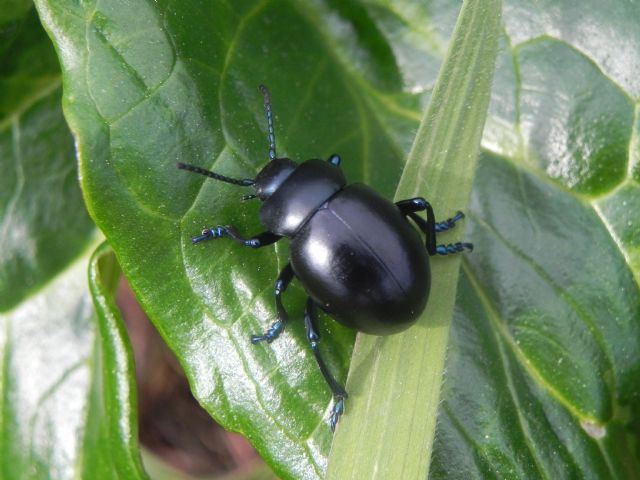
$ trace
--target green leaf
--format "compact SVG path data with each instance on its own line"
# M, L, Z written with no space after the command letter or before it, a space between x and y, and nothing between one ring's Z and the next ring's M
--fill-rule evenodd
M95 252L90 268L91 288L97 317L92 305L86 282L89 259L86 254L66 266L65 270L52 278L45 288L31 296L10 312L0 316L3 328L0 343L2 355L0 439L0 477L10 479L68 479L72 478L129 479L147 478L141 466L137 442L137 416L135 400L134 371L130 346L113 300L114 282L118 273L117 266L103 246Z
M0 33L13 48L3 52L0 103L3 107L0 125L0 162L3 173L0 186L1 249L0 274L0 466L0 479L144 478L139 466L135 410L131 393L122 388L134 379L131 359L121 353L128 350L120 327L101 323L102 336L96 336L95 326L96 318L87 286L88 249L95 240L96 231L84 208L79 187L72 139L63 117L60 102L60 76L53 50L33 10ZM125 444L130 457L123 456L119 450ZM119 357L108 356L114 350L120 353ZM34 57L42 61L33 66Z
M640 54L640 33L637 28L638 7L624 2L601 3L545 2L543 6L511 1L505 17L505 49L499 64L490 120L484 138L486 152L480 164L472 199L469 235L477 245L474 254L465 258L450 346L431 477L436 478L639 478L637 422L640 393L640 305L638 247L640 240L640 195L637 170L637 97L639 90L636 61L620 61L619 48L624 44L630 59Z
M85 210L76 178L77 174L72 141L62 115L60 104L60 75L53 49L38 22L36 15L33 11L0 31L0 45L10 44L15 50L2 50L0 61L0 167L3 173L0 178L0 311L5 311L16 305L30 293L38 289L86 247L94 232L94 227ZM28 66L35 58L40 58L39 67Z
M147 477L142 466L138 446L138 424L133 356L124 324L116 305L114 296L120 276L120 269L110 248L106 242L95 250L89 263L89 284L97 316L98 330L92 361L92 372L93 380L87 408L85 437L82 456L84 475L102 479L143 479Z
M280 474L300 478L322 477L331 438L326 415L331 399L307 345L302 322L294 322L282 341L254 347L249 334L261 332L275 319L272 288L286 257L284 245L255 252L223 242L193 247L189 238L205 225L233 223L243 232L257 230L257 205L238 203L242 190L175 170L176 161L195 163L233 175L253 175L266 160L266 135L258 83L269 84L274 102L279 151L293 158L323 157L340 150L350 179L364 179L391 195L404 155L373 111L367 96L352 86L352 78L326 43L321 31L313 33L313 11L306 4L234 3L233 12L225 4L182 4L163 7L137 6L134 13L113 2L84 7L52 2L38 2L52 36L66 45L59 51L64 67L67 118L78 140L81 174L88 208L109 239L138 298L182 364L199 401L226 428L244 432ZM325 320L328 363L344 377L354 333ZM293 286L286 299L288 309L300 317L304 298L299 286ZM255 56L264 49L271 51L262 63ZM372 155L388 160L373 168ZM289 48L296 43L306 44L302 51ZM136 34L144 31L144 43ZM264 28L272 23L279 28Z
M123 2L87 2L79 5L59 0L38 0L38 7L63 63L66 116L77 138L84 192L90 212L109 239L140 301L184 366L198 400L226 427L245 433L283 478L323 477L331 438L325 421L331 398L306 346L301 322L292 321L285 336L268 346L251 347L248 335L263 331L274 319L272 283L287 259L285 245L255 252L221 241L193 247L188 240L204 226L233 223L245 234L258 233L257 205L237 203L243 190L175 170L175 161L194 163L234 176L252 175L266 162L265 127L257 84L266 83L272 90L279 152L299 160L339 152L350 181L366 181L391 198L450 37L460 2L311 1L157 2L132 6ZM498 70L482 144L484 152L474 190L466 237L476 243L476 250L464 260L430 476L436 477L522 476L526 477L635 476L638 438L628 427L638 423L638 282L640 278L637 103L640 86L638 5L620 0L604 3L546 0L538 3L506 1ZM324 318L322 347L340 380L345 377L354 335ZM304 293L294 284L287 293L286 305L294 319L301 316ZM433 289L432 298L447 294ZM440 197L427 196L436 206Z
M52 278L44 289L31 295L14 309L1 315L2 327L0 342L2 357L2 374L1 381L2 401L0 463L2 479L72 478L82 448L87 394L91 383L89 360L93 342L92 308L86 285L87 257L67 265L64 271Z
M147 478L141 466L137 443L137 416L135 406L134 376L130 348L111 296L99 277L98 262L105 263L103 248L96 253L91 273L94 302L98 309L97 319L86 284L88 259L86 254L66 266L65 270L51 279L45 288L33 294L10 312L1 315L2 329L0 348L2 355L0 438L0 477L8 479L68 479L73 478L128 479ZM99 335L95 330L96 320L99 326Z
M535 174L522 172L502 158L486 155L478 172L478 180L488 187L485 192L474 192L472 234L478 248L487 252L487 258L471 258L464 263L456 317L450 347L447 377L434 458L434 478L484 478L509 474L521 478L634 478L640 470L625 430L638 389L638 323L640 303L637 286L618 248L591 207ZM582 265L580 270L572 270L571 265ZM572 232L572 241L567 241L567 232Z
M27 12L33 8L33 3L29 0L2 0L0 11L0 26L3 26L11 21L19 19L25 16Z
M414 328L390 337L378 337L360 334L355 345L346 391L351 392L349 405L353 412L347 414L339 427L333 444L328 473L329 479L394 478L427 478L439 403L440 385L444 368L447 342L453 311L460 256L432 261L433 293L427 307ZM449 49L410 154L396 193L396 200L431 195L435 212L453 212L466 207L472 184L482 131L489 101L500 30L501 1L469 2L462 8ZM371 422L375 416L383 417L382 421Z

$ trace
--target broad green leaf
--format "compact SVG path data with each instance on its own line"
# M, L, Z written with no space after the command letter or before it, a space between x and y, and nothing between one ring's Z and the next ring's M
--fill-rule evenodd
M86 285L87 257L80 257L77 261L70 263L41 290L1 316L2 328L0 339L0 350L2 354L2 374L0 387L2 393L0 459L1 477L7 479L74 478L82 448L87 400L91 379L89 362L94 337L92 321L94 315Z
M127 351L121 332L110 325L101 324L103 336L96 336L95 326L96 318L87 284L88 249L97 233L84 208L77 179L77 170L72 139L62 114L60 76L52 47L33 10L22 18L17 18L0 33L2 52L0 103L2 110L0 125L0 162L3 172L0 189L0 251L0 403L0 479L28 479L115 478L140 478L122 467L128 463L136 467L137 449L136 420L129 393L121 388L133 379L131 362L115 361L108 355L110 350ZM129 446L130 458L117 453L118 448L125 444ZM121 426L120 430L105 428L100 422Z
M0 477L8 479L70 479L74 478L127 479L147 478L140 463L137 441L137 413L135 408L134 369L127 337L113 300L114 280L120 271L104 247L96 252L90 266L90 279L94 305L87 284L88 255L82 255L69 264L40 291L31 295L11 311L1 315L2 329L0 348L2 355L0 438Z
M133 356L124 324L116 305L114 295L121 272L106 241L95 250L89 264L89 285L97 317L98 331L96 336L91 367L92 382L87 409L84 442L82 454L82 474L83 478L118 479L143 479L147 477L142 466L138 446L138 424Z
M349 404L355 413L345 415L333 443L328 472L329 479L394 478L427 478L430 463L447 343L453 313L460 255L444 259L434 259L431 266L433 297L414 328L391 337L378 337L361 334L356 341L347 386L351 395ZM453 212L465 208L471 190L481 137L488 106L500 32L501 1L469 1L462 7L449 49L408 159L396 193L396 200L431 195L435 212ZM452 241L451 235L438 235L439 241ZM372 422L374 415L385 420Z
M625 423L633 418L633 404L637 403L640 294L622 255L592 207L533 172L523 172L505 159L486 154L478 172L478 181L489 187L484 191L475 190L472 202L474 217L470 230L478 249L488 252L485 258L473 257L464 262L458 305L449 352L444 397L436 440L433 478L460 478L636 478L640 470Z
M63 2L38 2L39 9L58 45L64 70L66 115L78 140L81 174L88 208L109 239L138 298L183 365L197 398L225 428L244 432L280 474L297 478L322 477L331 438L326 416L331 399L306 342L302 322L293 322L286 336L270 345L252 346L249 334L264 331L275 318L272 292L275 279L285 260L285 245L254 252L224 241L192 247L189 237L206 225L234 223L242 232L257 233L257 205L237 202L244 191L175 170L176 160L195 163L233 175L253 175L266 160L266 137L258 83L269 85L274 103L279 152L294 158L325 157L340 150L350 179L364 179L391 196L404 155L372 108L368 96L354 87L352 77L314 26L314 9L305 3L234 3L233 10L226 4L192 3L136 6L134 11L119 3L73 6ZM322 324L329 364L343 379L354 334L330 321ZM298 285L291 287L285 303L295 317L301 318L304 297ZM373 31L364 31L376 45L382 38ZM385 81L399 85L399 78L391 72ZM380 73L375 56L370 67ZM386 160L373 165L372 155ZM302 51L292 48L296 43L306 45Z
M637 98L640 86L637 75L640 38L638 6L624 2L545 2L541 4L510 2L506 4L504 52L498 70L490 120L483 139L487 152L481 162L472 199L469 235L476 244L476 251L465 259L447 365L447 373L434 453L432 478L638 478L640 474L637 446L638 400L640 396L640 306L638 248L640 240L640 194L637 169ZM621 45L628 53L620 57Z
M2 0L0 3L0 27L11 22L11 21L19 19L25 16L27 12L33 8L33 2L30 0Z
M43 31L32 4L28 2L30 12L26 14L19 8L10 12L15 16L13 20L0 26L0 57L2 61L0 65L0 124L4 130L15 119L34 103L60 87L61 81L60 68L53 48L50 41Z
M233 223L246 234L258 233L257 204L239 204L240 189L174 170L175 161L195 163L233 176L253 175L266 160L265 127L257 85L265 82L272 90L279 152L298 160L340 152L349 180L363 180L392 197L453 28L460 2L368 1L157 2L138 5L112 1L72 4L59 0L38 0L40 14L56 44L63 66L66 116L77 138L87 208L109 239L124 270L146 310L180 360L201 403L227 428L244 432L282 477L315 478L323 476L331 438L325 421L331 398L306 346L300 320L304 296L298 284L291 287L285 303L293 318L287 333L272 345L250 346L249 334L263 331L274 319L272 283L286 261L286 245L253 252L221 240L193 248L188 239L204 226ZM620 0L601 2L509 2L504 5L504 36L483 144L484 151L465 236L478 245L463 263L463 276L446 365L445 389L434 449L433 477L503 476L572 477L605 471L620 478L624 459L633 467L635 436L625 427L638 419L638 342L639 216L637 117L639 40L637 4ZM340 380L344 379L354 335L324 318L322 347Z
M55 61L55 54L33 11L4 28L0 31L0 115L0 244L0 311L5 311L16 305L31 292L38 289L62 268L85 247L93 234L94 228L83 205L79 188L72 141L62 115L60 104L60 73Z

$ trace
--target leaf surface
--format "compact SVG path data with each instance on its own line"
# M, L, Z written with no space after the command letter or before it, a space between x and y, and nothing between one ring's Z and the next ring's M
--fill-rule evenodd
M489 120L483 142L485 149L472 197L470 225L467 234L477 245L474 255L465 258L459 291L431 476L435 478L638 478L637 426L640 389L640 306L638 249L640 230L637 147L637 63L640 35L634 20L640 12L637 6L623 2L601 3L547 2L534 6L525 2L506 3L504 49L499 64ZM618 48L623 45L629 60L623 61Z
M432 295L425 310L412 328L393 336L381 337L359 334L355 346L347 385L352 410L340 424L332 446L328 475L331 479L392 478L427 478L429 470L448 338L453 312L461 255L452 255L446 258L431 257ZM410 153L395 196L397 200L429 195L435 212L447 212L451 215L466 208L473 181L490 95L500 31L501 2L469 1L461 9L448 51ZM437 244L442 245L459 241L463 232L437 234ZM380 421L372 422L372 417L379 417Z
M249 335L264 331L275 318L272 284L287 260L285 244L255 252L223 240L193 247L188 239L206 226L233 224L244 234L258 233L257 204L237 202L244 190L174 170L179 160L238 177L253 176L266 161L265 124L257 85L264 82L272 91L279 153L298 160L340 153L349 180L364 181L392 197L453 28L459 2L312 1L164 2L130 5L123 2L89 2L77 5L55 0L39 0L40 15L54 39L63 65L66 116L77 138L83 186L89 210L109 240L141 303L182 363L198 400L227 428L244 432L280 475L287 478L323 477L331 439L326 420L331 398L306 345L302 323L293 320L285 335L272 345L251 346ZM624 428L637 419L638 375L639 181L637 137L638 56L637 4L626 2L508 2L504 6L504 31L488 120L482 142L484 153L474 190L466 235L477 247L465 262L447 364L447 374L431 476L509 476L517 468L526 477L580 476L580 472L610 472L615 478L634 470L633 436ZM330 367L344 381L354 335L325 318L320 328ZM294 318L301 318L304 294L294 282L284 303ZM535 434L543 438L549 455L537 454ZM549 418L551 410L565 413L566 425ZM485 432L492 425L504 438ZM496 424L496 407L506 420ZM464 374L477 370L473 383Z
M0 65L0 165L3 173L0 177L0 311L7 311L40 287L61 269L88 244L94 232L93 224L86 213L77 181L77 173L72 140L62 116L60 104L60 74L53 48L39 24L34 10L4 25L0 31Z
M130 390L122 390L133 378L132 365L121 329L101 321L101 336L96 335L96 316L87 284L88 249L95 240L96 231L84 208L77 179L77 168L72 139L63 117L61 105L60 73L54 51L33 9L26 13L16 6L16 11L2 10L2 16L14 16L0 28L0 44L3 48L0 78L0 198L0 450L0 479L145 478L140 466L137 449L136 417ZM117 448L123 445L129 446L130 457L122 456ZM109 349L121 352L118 362L108 355ZM109 424L121 427L108 429Z

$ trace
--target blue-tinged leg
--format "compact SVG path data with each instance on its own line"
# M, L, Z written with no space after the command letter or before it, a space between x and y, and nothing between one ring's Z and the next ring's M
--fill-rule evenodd
M202 241L227 237L245 246L256 248L263 247L274 243L281 239L282 237L271 232L267 231L250 238L246 238L239 234L235 228L231 226L218 226L210 229L204 229L200 235L191 238L193 244L196 244Z
M306 304L304 318L307 337L315 357L317 363L325 380L332 391L334 403L330 419L331 430L334 431L338 421L344 410L344 402L348 396L345 390L335 379L329 371L319 351L318 345L320 338L315 327L315 323L316 315L314 301L309 297Z
M424 198L418 197L413 199L403 200L395 203L403 215L412 217L417 223L420 228L426 235L426 249L430 255L436 255L436 243L435 216L432 207ZM414 213L420 211L426 211L427 217L426 221Z
M289 262L283 269L277 279L275 285L275 298L277 314L278 318L263 335L253 335L251 338L252 343L256 344L261 341L266 341L270 343L278 337L283 331L288 320L288 315L282 303L282 294L286 289L294 277L294 272Z
M328 159L327 161L333 165L338 166L339 166L341 162L341 158L340 156L336 154L332 154Z
M461 220L464 216L463 212L458 211L453 218L449 218L442 222L437 222L435 226L436 233L442 232L450 229L454 227L457 221Z
M473 251L473 244L469 243L458 242L453 244L441 245L437 245L436 249L436 253L443 256L463 252L464 250Z
M402 214L411 218L426 235L426 246L427 250L430 255L447 255L461 252L465 250L473 251L473 245L470 243L463 243L459 242L454 244L440 245L436 245L436 233L444 232L454 227L456 222L464 218L464 214L459 210L455 216L442 222L436 222L432 207L425 199L418 197L412 199L400 201L396 203ZM416 214L419 211L427 211L427 216L426 220Z
M435 227L435 232L437 233L444 232L456 226L456 222L464 218L464 214L459 210L454 217L446 220L442 222L436 222ZM418 224L422 231L424 231L428 228L427 223L423 218L412 212L407 215L412 218L411 219Z

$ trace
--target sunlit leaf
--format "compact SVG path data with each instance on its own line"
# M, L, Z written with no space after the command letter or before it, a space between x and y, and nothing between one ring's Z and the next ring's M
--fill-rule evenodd
M355 345L347 386L351 396L349 404L354 412L346 414L334 440L327 477L332 479L391 478L424 478L428 475L440 397L440 386L445 366L445 355L453 311L461 255L444 259L432 258L431 269L433 295L415 327L392 337L359 336ZM473 181L479 146L488 106L500 32L501 1L469 2L461 10L447 55L417 134L396 193L396 200L427 195L442 219L466 207ZM450 234L438 235L438 243L458 241L462 232L458 232L457 239ZM379 417L380 421L372 422L372 417Z
M257 85L265 82L272 90L279 153L298 160L340 152L348 179L365 181L392 197L453 28L460 2L311 1L165 2L132 5L122 2L72 4L58 0L38 0L40 14L55 41L63 66L66 115L77 137L83 185L89 211L108 238L143 306L184 366L197 398L227 428L244 432L282 477L317 478L324 474L331 438L326 422L331 397L307 349L301 322L293 320L286 334L272 345L251 346L248 336L264 330L274 319L272 285L287 256L285 245L256 252L222 241L192 247L188 238L205 226L233 223L245 234L258 233L257 205L237 202L244 190L174 170L176 161L193 163L234 176L254 175L266 161L265 125ZM640 238L637 98L640 91L638 4L631 2L507 2L504 8L504 31L480 167L465 235L478 245L465 262L447 363L444 396L434 451L433 477L525 476L530 478L608 474L619 477L634 469L634 436L624 428L638 418L638 295ZM325 317L321 330L328 362L344 381L354 335ZM293 318L301 319L303 292L294 282L285 299ZM477 370L473 382L465 376Z
M122 387L133 380L131 360L123 353L115 361L110 351L126 352L128 348L121 327L101 322L101 335L96 337L96 317L87 283L88 249L97 234L84 208L77 179L77 168L72 139L62 114L59 70L53 49L34 10L22 17L18 14L0 33L3 50L0 78L0 162L3 172L0 183L0 371L0 479L142 478L137 451L136 419L131 393ZM128 446L128 458L117 450L124 445ZM105 427L117 424L121 429Z

